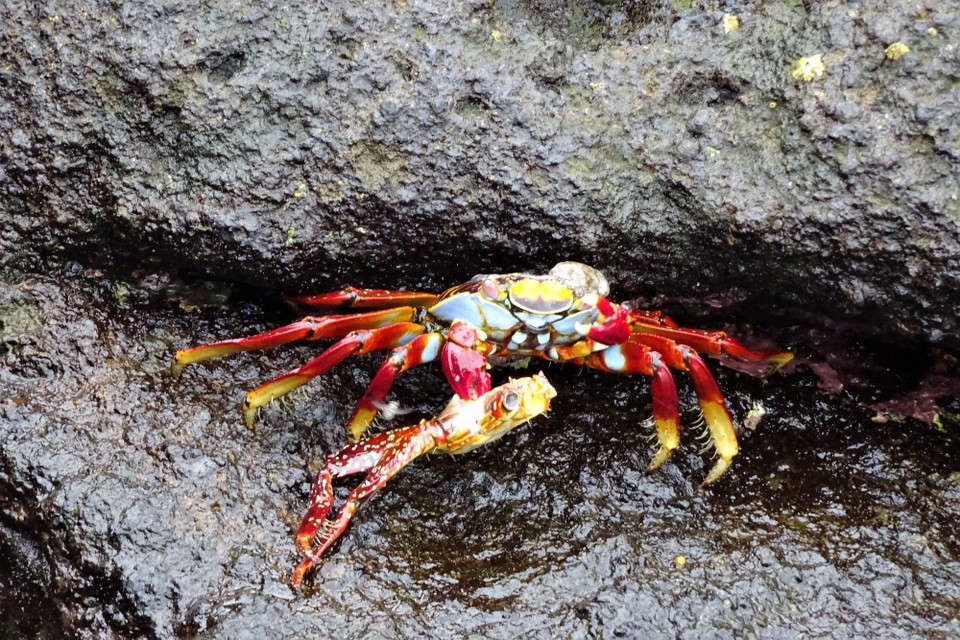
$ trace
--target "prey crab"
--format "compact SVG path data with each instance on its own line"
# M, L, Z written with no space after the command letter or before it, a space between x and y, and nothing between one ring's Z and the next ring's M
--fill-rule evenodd
M446 408L435 418L423 420L414 425L368 436L328 456L324 467L316 476L312 487L307 511L295 538L296 544L304 559L293 572L292 584L298 588L307 572L346 529L355 511L364 504L401 469L421 455L434 452L460 454L498 439L512 429L546 412L556 392L543 374L513 380L473 399L464 400L455 395ZM334 501L332 479L366 472L367 476L349 495L333 519L327 518Z
M700 354L724 355L743 361L767 361L775 370L793 358L790 352L752 351L724 333L682 328L659 312L635 310L608 300L609 282L598 270L577 262L560 262L545 275L521 273L481 275L438 294L355 288L295 299L307 306L343 309L349 313L313 316L255 336L225 340L178 351L171 368L178 376L184 366L221 355L276 346L298 340L338 339L331 346L307 363L257 387L246 395L242 413L250 426L259 408L327 371L350 355L382 350L392 350L353 411L346 428L349 440L358 441L382 407L396 376L410 368L439 359L451 387L462 400L475 400L491 390L489 362L514 357L529 357L564 363L568 362L609 372L646 375L652 379L653 419L659 446L648 467L655 470L667 461L680 442L678 400L672 369L689 373L717 459L702 484L714 483L729 467L738 450L734 426L720 390Z

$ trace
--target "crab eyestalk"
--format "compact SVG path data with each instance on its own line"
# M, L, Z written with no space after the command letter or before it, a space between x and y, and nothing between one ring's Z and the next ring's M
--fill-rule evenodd
M606 277L597 269L579 262L566 261L558 263L550 270L549 275L566 284L578 297L582 298L591 293L606 297L610 291L610 286Z

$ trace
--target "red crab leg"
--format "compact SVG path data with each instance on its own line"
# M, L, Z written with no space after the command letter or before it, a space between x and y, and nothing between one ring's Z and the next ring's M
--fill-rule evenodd
M295 539L296 545L305 558L293 572L292 580L293 586L299 588L306 573L347 527L354 513L395 475L398 471L421 455L434 449L437 443L429 431L431 422L423 421L417 425L375 435L362 441L348 445L339 452L328 457L326 466L316 477L312 487L309 506ZM333 502L332 478L369 471L368 475L360 485L352 491L333 520L326 519Z
M709 430L713 445L718 455L716 462L702 483L700 487L713 483L730 467L733 457L740 451L730 415L725 405L723 397L711 373L700 356L691 350L686 350L685 355L700 407Z
M365 289L348 287L343 290L323 294L308 296L300 296L293 298L296 302L306 305L324 307L364 308L391 308L400 305L424 308L434 306L438 295L427 293L372 289Z
M357 440L367 429L378 412L378 408L384 401L397 375L406 371L412 367L435 360L438 356L445 341L444 337L438 333L429 333L418 336L405 345L396 348L381 366L361 399L357 404L346 427L349 440Z
M793 354L789 352L759 351L750 350L722 331L709 332L695 329L680 328L675 326L664 326L650 323L648 318L638 317L635 312L631 312L632 328L633 333L650 334L662 337L677 343L687 345L700 352L715 355L727 355L738 360L749 362L762 361L768 361L774 365L774 370L779 369L793 358Z
M463 322L454 322L446 335L435 333L421 335L402 347L397 348L381 366L363 397L357 405L346 427L349 439L356 440L364 433L377 413L378 407L385 399L397 375L414 366L435 360L441 355L444 372L452 388L462 399L475 399L491 390L491 379L487 369L489 365L485 356L479 349L484 348L475 329Z
M387 310L358 314L334 315L319 317L306 317L296 322L259 334L242 338L230 339L202 345L179 351L173 359L172 371L175 376L179 376L184 366L211 358L243 351L264 349L303 339L312 340L345 336L351 330L371 329L410 320L416 311L413 307L401 307Z
M652 311L630 309L629 313L631 320L645 324L656 326L665 326L676 329L680 328L678 324L658 310Z
M700 356L692 349L684 345L680 345L667 338L650 334L632 334L631 340L641 343L663 355L665 363L672 368L689 372L695 389L698 401L714 447L719 457L701 486L714 482L728 469L739 450L734 427L721 392L707 366Z
M653 376L651 387L654 423L660 447L648 466L648 470L655 470L667 461L680 443L678 405L676 386L669 368L660 361L659 354L651 354Z
M678 401L676 387L673 376L659 354L644 345L632 341L612 346L573 361L602 371L632 374L643 374L652 377L651 390L653 405L653 415L658 441L660 446L649 465L647 470L655 470L667 461L680 443Z
M328 371L334 366L349 356L398 347L408 343L426 330L421 324L410 322L400 322L383 327L367 330L353 331L332 345L318 356L301 366L265 383L248 393L242 407L244 418L248 428L252 426L258 408L302 385L319 375Z

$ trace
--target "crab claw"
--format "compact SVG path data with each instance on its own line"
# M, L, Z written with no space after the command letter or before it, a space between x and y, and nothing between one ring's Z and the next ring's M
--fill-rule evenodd
M480 353L448 341L443 348L441 357L444 372L451 386L459 397L466 399L474 399L489 391L492 385L490 376L486 369L488 365L486 358Z
M472 348L479 340L478 332L466 323L454 323L448 334L448 341L443 347L441 354L442 367L449 383L459 397L463 399L474 399L490 391L492 387L491 379L487 370L489 366L486 356Z
M630 313L625 307L612 303L606 298L593 294L588 294L584 301L595 305L599 313L596 321L589 325L578 323L576 327L577 331L594 341L607 345L615 345L625 343L630 337Z

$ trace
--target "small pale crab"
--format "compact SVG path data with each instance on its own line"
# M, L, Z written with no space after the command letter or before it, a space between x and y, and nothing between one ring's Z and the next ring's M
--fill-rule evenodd
M246 395L242 410L247 424L251 426L259 408L327 371L350 355L382 350L391 351L353 411L346 428L350 441L360 439L384 404L395 377L409 368L439 359L451 387L462 400L476 400L491 390L490 363L522 356L585 366L608 372L645 375L652 379L653 420L659 445L648 467L652 471L665 463L680 443L677 391L671 369L687 372L691 377L709 437L718 458L702 484L714 483L729 467L739 449L733 423L718 386L698 352L745 361L767 361L774 371L792 358L791 352L751 351L723 332L682 328L660 312L637 310L608 300L609 282L598 270L577 262L561 262L544 275L521 273L479 275L440 294L349 288L331 293L295 299L307 306L352 310L343 314L312 316L255 336L220 341L179 351L172 362L173 375L179 375L184 366L221 355L276 346L298 340L338 339L306 364L264 383Z
M305 558L293 572L292 585L299 588L307 572L346 529L354 513L393 477L398 471L421 455L432 452L461 454L498 439L512 429L547 411L551 400L557 394L543 373L513 380L474 399L465 400L455 395L445 409L435 418L422 420L417 424L368 436L327 457L325 466L316 476L312 486L308 508L295 538L296 545ZM332 478L367 472L366 477L350 494L333 519L327 518L334 500Z

